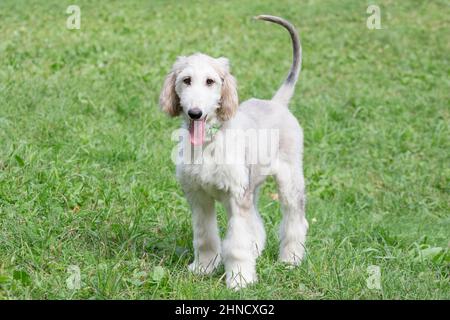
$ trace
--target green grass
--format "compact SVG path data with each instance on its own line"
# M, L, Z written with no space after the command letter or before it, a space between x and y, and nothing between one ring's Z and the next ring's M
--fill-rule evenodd
M381 6L382 30L367 30L366 23L368 1L335 0L331 1L149 1L46 1L1 0L0 10L0 299L112 299L186 298L321 299L450 299L449 273L450 207L450 116L449 73L450 39L447 1L375 1ZM280 15L294 22L303 38L304 66L291 107L305 130L305 170L308 197L307 216L310 223L307 258L299 268L290 271L277 261L277 227L280 220L279 203L271 198L277 187L271 179L262 190L260 207L268 235L268 247L258 261L259 283L237 293L225 288L222 269L212 277L191 276L186 267L193 257L190 211L175 178L170 153L175 144L169 137L179 125L179 119L170 119L159 111L157 102L163 79L177 55L199 52L230 58L242 101L250 97L269 98L279 86L290 65L291 48L287 32L273 25L254 21L250 17L263 13ZM81 30L67 30L65 9L74 2L81 7ZM380 266L382 290L370 290L366 285L368 266ZM71 264L80 267L82 284L79 290L69 289L66 284ZM218 207L222 235L227 224L223 208Z

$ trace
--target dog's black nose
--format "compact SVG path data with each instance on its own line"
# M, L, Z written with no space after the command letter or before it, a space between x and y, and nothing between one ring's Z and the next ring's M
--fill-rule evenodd
M201 118L202 114L202 111L198 108L193 108L188 111L188 114L190 118L196 120L200 118Z

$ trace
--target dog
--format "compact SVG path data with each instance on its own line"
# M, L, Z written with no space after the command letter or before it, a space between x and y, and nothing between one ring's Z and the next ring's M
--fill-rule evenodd
M304 256L308 223L305 217L305 187L303 171L303 130L288 108L301 69L302 53L298 33L291 23L279 17L262 14L255 19L268 21L282 26L290 33L293 49L293 61L286 79L271 100L250 99L239 105L236 80L231 74L228 58L214 58L200 53L178 57L164 82L160 97L160 108L171 117L181 116L183 120L184 143L180 144L180 154L188 154L191 161L177 161L176 174L192 211L194 260L189 266L190 271L199 274L210 274L223 262L225 267L227 287L238 290L257 281L256 260L265 247L266 236L262 220L257 208L258 189L268 175L273 175L277 181L279 197L283 216L280 228L280 241L279 260L290 265L298 265ZM271 154L268 162L262 165L261 161L249 162L253 146L248 139L244 139L243 148L230 150L224 147L224 142L239 138L238 132L252 130L277 132L277 148ZM225 238L221 244L214 205L216 200L223 204L228 216L228 224ZM242 157L245 161L225 161L231 157Z

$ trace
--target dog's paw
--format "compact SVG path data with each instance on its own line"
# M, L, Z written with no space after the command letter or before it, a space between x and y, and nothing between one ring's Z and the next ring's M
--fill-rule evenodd
M256 270L255 265L253 261L245 263L241 262L237 263L230 263L230 261L226 261L225 263L226 277L227 287L234 290L238 290L242 289L255 282L258 281L258 277L256 274Z
M257 275L255 270L253 270L241 271L243 270L236 272L227 272L226 277L226 281L227 287L236 291L244 288L251 284L252 284L257 282Z
M295 248L284 248L280 251L279 260L283 263L285 263L292 267L298 266L302 261L305 253L303 246L299 246Z
M213 273L219 265L220 263L220 258L218 255L213 258L209 259L204 259L204 261L202 261L196 260L188 266L188 269L193 273L199 275L207 275Z

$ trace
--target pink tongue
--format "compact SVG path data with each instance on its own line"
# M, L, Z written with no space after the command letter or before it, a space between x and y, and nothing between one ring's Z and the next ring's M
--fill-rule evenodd
M205 129L205 119L201 119L203 120L191 120L190 123L189 130L190 136L190 140L191 144L196 145L202 145L204 141Z

